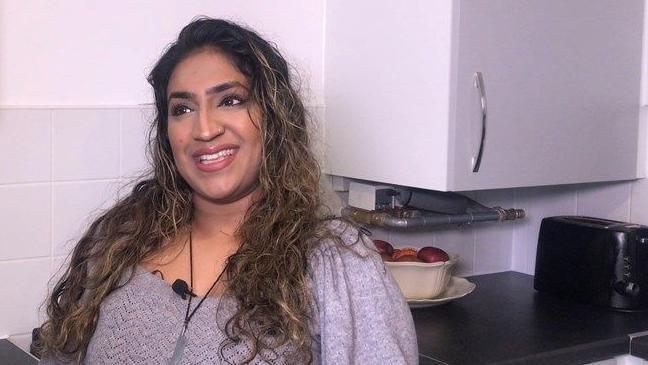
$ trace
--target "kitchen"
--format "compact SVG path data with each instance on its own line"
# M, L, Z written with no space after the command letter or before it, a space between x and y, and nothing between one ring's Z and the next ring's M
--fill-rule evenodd
M188 2L181 8L129 3L128 8L75 1L54 5L48 3L5 1L0 6L2 65L0 69L0 148L4 148L0 172L0 215L5 223L5 232L0 250L0 277L13 279L2 283L5 298L0 303L0 337L9 336L24 347L30 337L30 330L43 320L38 308L46 294L48 277L58 270L88 216L107 205L120 194L119 187L138 172L146 161L141 152L150 96L144 77L158 53L179 27L198 13L244 21L274 40L299 69L308 95L307 104L320 126L321 136L332 132L325 115L332 115L326 70L332 50L326 46L326 24L342 11L330 13L337 2L283 2L281 8L252 1L214 6L202 1ZM484 223L432 230L402 231L372 228L373 236L400 245L419 247L434 245L461 256L456 275L469 276L512 271L532 275L535 269L536 247L540 221L543 217L558 215L586 215L648 225L648 184L643 179L617 178L586 177L578 183L562 169L555 175L567 178L562 182L516 182L509 188L436 188L460 191L485 205L525 209L525 220L501 223ZM632 155L620 148L600 147L616 155L616 163L601 164L599 172L615 170L621 157L636 164L644 153L646 136L640 134ZM409 132L403 127L383 130L392 139L378 140L388 147L421 131ZM399 90L399 97L391 102L421 104L426 95L410 90ZM643 4L635 1L622 16L633 17L628 30L642 26L633 15L643 11ZM431 23L441 27L449 17L450 2L441 2L435 14L439 19ZM393 165L381 173L413 176L411 167ZM635 79L636 98L646 105L646 86ZM412 110L403 106L393 112L402 123L406 123ZM486 172L494 149L493 144L487 144L482 167ZM342 193L331 193L332 205L340 205L346 196ZM399 82L398 74L381 76L384 83ZM497 103L493 95L485 73L488 101ZM399 184L390 177L379 177L375 182ZM479 99L468 110L479 116ZM609 2L595 2L602 7L619 5ZM479 138L478 134L466 146L469 150ZM409 160L423 159L414 150ZM443 141L431 139L430 144L443 145ZM593 6L588 2L580 2L582 7ZM613 92L614 86L600 88ZM357 140L361 134L349 133ZM17 150L23 158L15 160ZM417 186L413 181L402 185ZM379 64L381 56L372 60ZM439 71L438 78L447 77Z

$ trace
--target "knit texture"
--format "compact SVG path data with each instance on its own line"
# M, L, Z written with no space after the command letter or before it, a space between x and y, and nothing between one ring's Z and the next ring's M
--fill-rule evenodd
M416 337L411 313L396 283L388 272L370 240L363 234L358 241L358 231L337 220L329 225L344 241L343 247L331 240L321 242L310 256L309 280L314 299L315 313L311 327L313 341L312 348L315 364L416 364L418 360ZM90 342L85 360L85 364L166 364L173 353L175 342L182 329L187 302L174 293L169 284L138 266L132 279L124 286L110 294L102 304L96 329ZM236 310L236 300L226 295L219 297L208 297L192 318L186 333L187 343L181 364L240 364L250 350L250 345L243 341L220 350L220 345L226 338L224 331L226 321ZM292 349L284 345L272 353L258 354L250 364L288 364L283 354ZM52 359L44 359L39 363L48 365L62 363ZM193 300L192 309L199 301Z

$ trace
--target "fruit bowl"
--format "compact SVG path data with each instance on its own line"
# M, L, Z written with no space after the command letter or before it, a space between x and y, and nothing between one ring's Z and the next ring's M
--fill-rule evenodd
M406 299L430 299L439 295L445 290L452 275L452 269L458 259L458 256L450 254L450 260L443 262L428 263L420 262L383 262L397 283L402 293Z

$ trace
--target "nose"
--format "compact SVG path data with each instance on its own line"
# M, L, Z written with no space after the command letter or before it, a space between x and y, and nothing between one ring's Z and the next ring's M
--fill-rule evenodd
M223 134L225 129L223 123L219 119L217 113L207 110L199 110L198 116L193 125L192 135L194 139L202 141L210 141L222 134Z

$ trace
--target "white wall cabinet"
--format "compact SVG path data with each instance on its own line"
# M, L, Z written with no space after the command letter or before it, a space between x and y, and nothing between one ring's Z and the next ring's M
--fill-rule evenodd
M640 140L639 112L644 1L584 0L427 0L400 2L327 0L325 53L326 157L325 172L334 175L427 189L455 191L632 179L643 176L643 164L639 159ZM479 172L472 172L480 147L482 128L482 99L474 80L477 72L482 74L486 105L486 129Z

